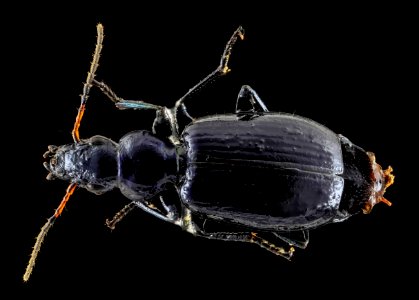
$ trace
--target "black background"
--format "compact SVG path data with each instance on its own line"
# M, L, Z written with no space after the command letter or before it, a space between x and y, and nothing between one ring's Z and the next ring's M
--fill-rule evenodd
M413 245L417 202L415 187L407 184L409 168L413 170L416 152L411 144L413 119L408 117L414 98L409 92L417 81L412 77L412 45L418 34L414 33L408 7L292 7L238 6L231 10L221 6L169 6L162 4L153 9L121 5L88 10L82 7L28 6L9 11L12 17L3 27L4 66L7 80L3 82L3 148L4 152L3 193L3 249L8 252L2 258L5 262L5 287L35 295L53 296L57 293L98 294L125 293L144 299L149 290L157 296L219 295L256 293L278 297L289 294L333 295L332 286L344 294L359 295L363 289L370 292L389 291L408 292L412 287L405 270L416 272L416 252ZM29 283L23 283L21 279L35 238L45 221L59 204L67 186L65 182L44 180L47 173L42 164L47 145L71 143L71 132L79 103L79 98L93 52L98 21L105 25L104 47L97 78L106 81L122 98L143 100L156 104L169 106L217 66L225 43L239 24L246 29L246 38L235 47L230 65L232 72L198 95L187 105L194 116L233 112L238 91L242 84L249 84L257 91L270 110L289 112L311 118L344 135L363 148L375 152L380 165L393 165L396 182L385 194L394 206L378 205L369 216L356 216L345 222L312 230L309 248L296 251L293 261L289 262L249 244L212 241L194 237L141 211L135 211L112 232L104 226L104 221L126 204L126 199L116 190L99 197L82 190L77 191L47 237ZM150 129L155 114L149 112L119 111L99 93L92 92L80 130L83 138L100 133L117 141L126 132L137 129Z

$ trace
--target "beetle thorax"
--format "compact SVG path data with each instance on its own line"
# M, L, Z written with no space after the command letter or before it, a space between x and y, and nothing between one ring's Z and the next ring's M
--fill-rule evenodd
M118 186L123 194L128 198L135 201L145 199L149 199L164 189L167 184L176 182L178 175L178 157L174 145L168 140L163 140L147 131L135 131L125 135L119 142L118 157Z

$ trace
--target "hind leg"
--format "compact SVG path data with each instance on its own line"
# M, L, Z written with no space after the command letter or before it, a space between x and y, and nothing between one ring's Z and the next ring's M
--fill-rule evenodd
M228 224L225 229L222 225L218 230L209 232L205 228L206 219L196 220L194 216L189 209L185 208L183 212L182 223L181 227L196 236L204 237L210 239L229 241L233 241L253 243L274 254L290 260L295 250L292 246L287 249L285 247L277 246L274 235L270 233L263 233L263 238L260 233L251 231L228 231ZM226 231L222 230L226 229Z
M309 240L309 231L305 230L304 230L299 231L283 232L279 232L273 233L273 234L282 240L293 246L303 249L304 249L308 246Z

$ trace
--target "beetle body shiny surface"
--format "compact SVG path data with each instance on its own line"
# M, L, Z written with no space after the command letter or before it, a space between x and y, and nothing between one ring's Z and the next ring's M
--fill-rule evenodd
M181 195L182 200L192 211L202 213L256 229L286 231L292 230L311 229L327 223L341 221L369 205L370 198L374 191L374 180L372 176L375 162L367 152L353 144L346 138L311 120L299 116L282 113L253 114L249 120L240 115L220 115L201 119L188 126L183 135L188 154L186 176Z
M66 195L55 213L42 228L37 240L24 279L29 277L44 237L77 186L99 195L116 187L131 201L107 225L112 228L134 207L138 207L158 218L176 225L195 235L212 239L255 243L273 253L289 259L292 255L295 247L305 248L308 243L308 231L321 225L341 221L360 212L368 213L374 205L380 202L392 204L382 196L387 188L393 183L394 178L391 167L384 171L375 161L375 155L352 144L348 139L309 119L295 115L270 112L255 91L247 85L242 86L238 96L234 114L217 115L194 119L187 112L185 102L193 93L218 77L226 74L230 71L227 65L234 43L245 34L241 26L235 31L226 46L219 67L192 88L170 108L139 101L125 100L119 97L104 83L94 79L102 45L103 27L99 24L97 45L91 68L83 92L81 104L73 130L74 143L61 146L50 146L44 157L48 159L44 164L49 172L48 179L59 178L70 182ZM91 87L97 87L120 109L154 110L157 114L151 131L134 131L125 135L117 144L106 137L96 136L89 139L80 139L78 131L88 96ZM177 119L182 114L191 120L185 128L181 129Z
M337 216L345 180L341 177L343 170L342 152L338 136L326 128L310 120L293 115L274 113L268 113L263 115L258 115L248 120L242 120L236 115L224 115L204 118L192 124L185 130L184 137L187 148L187 165L186 178L182 188L182 200L191 210L228 219L239 224L265 230L292 230L310 228L326 223Z

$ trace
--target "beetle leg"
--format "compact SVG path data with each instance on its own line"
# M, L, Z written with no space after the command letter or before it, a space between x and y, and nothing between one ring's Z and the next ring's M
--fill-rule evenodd
M239 37L242 41L244 38L244 30L240 25L230 38L225 47L223 54L222 54L219 66L212 72L194 86L176 102L173 111L173 112L176 117L179 106L180 107L181 105L184 112L183 102L190 96L205 86L219 77L225 75L231 71L228 65L229 60L231 56L232 50L234 45Z
M200 230L196 230L195 235L211 239L223 240L228 241L234 241L255 243L264 249L276 255L278 255L287 259L290 260L295 250L292 246L287 249L283 247L278 246L265 238L261 238L256 232L220 232L208 233L204 231Z
M295 250L291 245L287 251L284 247L280 247L276 245L268 240L264 238L261 238L258 233L254 232L250 232L250 241L251 243L255 243L264 249L267 250L272 253L283 257L289 260L290 260Z
M106 226L112 230L116 229L115 228L115 225L118 223L129 213L136 207L134 203L135 202L131 202L125 206L119 211L117 212L111 220L107 219L106 220L105 222Z
M142 209L158 218L173 224L179 225L181 224L180 217L181 208L180 207L179 199L176 188L165 187L167 188L162 192L150 199L144 200L134 201L134 204Z
M218 231L214 232L209 232L205 230L204 226L207 219L202 222L197 222L194 216L188 208L184 208L183 213L182 224L180 224L182 228L196 236L204 237L210 239L222 240L227 241L233 241L254 243L258 245L264 249L270 252L283 257L289 260L292 256L295 249L291 246L288 250L283 247L280 247L269 241L264 237L259 236L259 234L255 232L222 232ZM272 238L276 238L273 235Z
M279 238L293 246L303 249L304 249L308 246L309 240L309 231L305 230L300 230L302 231L282 232L274 232L273 234Z
M247 85L243 85L241 88L240 92L239 92L236 104L236 114L243 113L250 113L254 114L257 112L267 112L269 111L261 99L258 95L251 87ZM251 106L248 105L250 104Z
M114 102L116 107L120 109L151 109L158 110L162 108L161 106L156 105L148 103L143 101L137 100L126 100L116 95L116 94L108 85L103 82L100 82L94 79L93 79L92 83L101 90L103 94L109 98L112 102Z
M176 144L179 143L178 130L178 126L172 111L165 107L149 103L139 100L126 100L117 96L115 92L105 83L94 80L93 83L96 86L113 102L114 102L116 107L122 110L125 109L135 109L133 110L151 109L156 111L156 117L154 120L152 127L152 132L155 134L163 130L163 135L168 135L166 136L172 137L172 141ZM187 111L185 106L182 104L181 106L182 110L187 117L193 120Z
M126 100L117 96L107 84L98 81L93 78L91 83L96 86L120 109L152 109L156 110L156 118L153 125L153 132L156 133L156 128L161 122L163 120L169 123L171 131L171 135L169 137L175 145L180 143L177 116L179 106L184 115L193 121L193 119L187 111L186 107L183 102L187 98L210 82L223 75L227 74L230 70L228 66L228 63L231 56L232 49L238 38L243 39L244 37L244 30L240 25L232 35L226 45L219 65L215 70L193 87L175 103L174 107L170 110L164 107L152 104L142 101Z
M115 225L120 222L123 218L129 214L134 208L138 207L165 221L172 223L178 223L179 215L178 210L175 205L169 205L164 202L162 195L158 196L160 205L162 209L159 208L151 202L146 201L137 202L133 201L126 205L119 211L116 213L112 219L106 219L105 223L111 230L115 230Z
M187 110L187 108L183 102L181 105L181 108L184 115L192 121L194 121L194 119L189 113Z
M160 202L162 206L165 211L166 216L170 219L174 221L171 222L177 222L175 221L179 220L179 212L178 208L174 205L168 205L164 200L163 196L160 195L159 198Z
M174 141L176 142L179 140L178 135L178 128L171 111L165 107L149 103L139 100L126 100L117 96L115 92L105 83L94 80L93 83L96 86L113 102L114 102L116 107L122 110L125 109L135 109L133 110L151 109L156 111L156 117L154 120L152 127L152 132L155 134L163 130L163 135L172 136ZM185 106L182 104L182 109L187 117L193 120L187 111Z
M179 222L178 214L177 213L174 209L170 211L165 214L158 208L152 203L147 202L147 203L135 201L134 204L138 207L156 217L164 221L166 221L170 223L178 224Z

